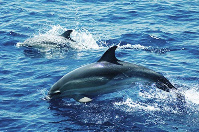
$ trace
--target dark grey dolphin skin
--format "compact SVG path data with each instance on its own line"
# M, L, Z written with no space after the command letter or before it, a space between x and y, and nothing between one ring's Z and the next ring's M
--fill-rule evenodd
M72 30L68 30L66 31L62 34L60 35L62 36L74 42L75 42L70 36L70 34L74 31Z
M115 56L115 51L118 46L114 46L109 48L97 62L81 67L70 72L64 76L53 85L48 94L49 99L53 98L62 97L69 97L74 99L80 102L88 102L92 100L89 96L94 96L102 94L116 91L122 89L125 84L129 84L134 83L139 81L144 82L155 83L158 88L168 92L172 89L176 89L164 76L156 72L145 67L118 60Z

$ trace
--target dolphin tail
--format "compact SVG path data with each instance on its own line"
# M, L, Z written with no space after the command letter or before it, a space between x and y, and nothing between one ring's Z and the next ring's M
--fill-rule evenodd
M170 81L163 76L159 77L159 78L156 83L156 86L160 89L164 90L164 91L168 92L172 89L178 90L177 89L177 88L170 83Z
M175 94L179 102L181 102L181 104L183 104L187 101L185 101L185 96L177 90L177 88L170 83L164 76L163 78L162 78L156 82L156 86L160 89L165 90L163 91L170 92L172 90Z
M170 92L171 89L176 89L172 84L168 86L167 84L163 83L158 81L158 82L155 83L157 87L158 88L163 90L167 92Z

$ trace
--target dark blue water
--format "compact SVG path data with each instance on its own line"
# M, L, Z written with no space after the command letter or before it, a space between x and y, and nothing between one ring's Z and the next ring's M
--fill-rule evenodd
M0 2L0 90L0 131L123 131L166 132L181 131L194 132L199 131L199 56L199 1L195 0L193 1L173 0L165 1L154 0L146 1L131 0L123 1L99 1L79 0L67 1L57 0L25 1L21 0L15 1L7 0ZM97 61L106 49L113 45L120 45L116 52L116 56L121 60L145 66L163 74L169 80L184 94L186 103L181 104L174 93L168 93L158 89L154 86L147 86L143 84L124 86L130 88L117 92L98 96L90 103L80 103L68 98L47 101L43 99L48 92L51 86L65 74L83 65ZM64 32L67 28L75 30L70 36L78 42L70 48L55 48L48 45L41 48L26 48L20 44L30 38L46 36L49 39Z

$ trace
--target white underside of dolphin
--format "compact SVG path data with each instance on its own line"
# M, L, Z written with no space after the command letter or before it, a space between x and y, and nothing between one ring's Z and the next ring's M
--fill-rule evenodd
M176 89L164 76L156 72L145 67L118 60L115 56L115 51L118 46L113 46L106 51L100 59L100 60L94 63L81 67L70 72L64 76L53 85L48 94L49 99L61 97L67 97L72 98L80 102L87 102L92 101L91 97L120 90L123 88L123 85L129 84L141 81L142 82L155 83L157 87L163 90L168 92L172 89Z

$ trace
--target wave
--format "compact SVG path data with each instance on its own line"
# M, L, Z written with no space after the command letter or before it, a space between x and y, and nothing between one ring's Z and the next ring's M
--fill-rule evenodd
M144 46L140 44L134 44L136 45L129 44L125 44L127 45L118 46L123 49L128 49L141 50L153 53L162 54L164 54L171 51L171 49L167 48L163 48L148 46Z

